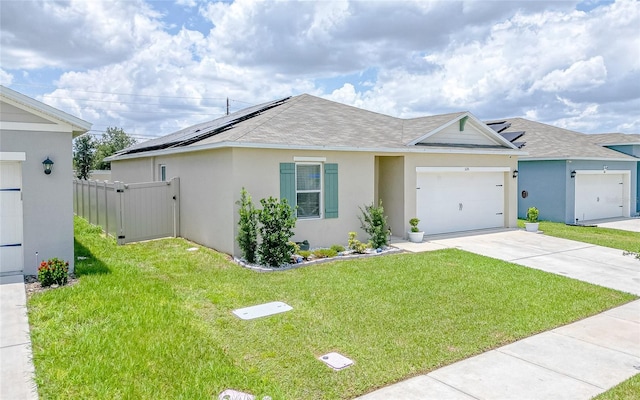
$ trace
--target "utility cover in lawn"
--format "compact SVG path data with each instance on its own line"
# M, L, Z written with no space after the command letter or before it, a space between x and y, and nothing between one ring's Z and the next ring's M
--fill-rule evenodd
M350 366L354 363L352 360L336 352L332 352L327 354L319 357L319 359L335 370L340 370Z
M293 308L285 303L281 302L272 302L249 307L239 309L232 311L236 316L244 320L248 320L272 315L292 310Z

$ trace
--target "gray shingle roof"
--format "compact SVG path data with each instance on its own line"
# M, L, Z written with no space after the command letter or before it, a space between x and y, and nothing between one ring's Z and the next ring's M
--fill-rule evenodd
M212 146L219 144L283 145L284 146L382 149L407 149L407 143L467 113L462 112L409 119L402 119L346 105L306 94L297 96L261 104L215 120L195 125L165 136L135 145L119 153L120 155L164 149ZM513 151L512 148L496 143L496 148Z
M529 156L522 156L521 160L532 159L600 159L634 160L638 159L604 147L597 143L595 135L585 134L521 118L511 118L503 120L512 123L508 131L525 131L524 135L517 140L526 141L524 149Z
M612 133L606 133L604 134L594 134L590 135L596 143L611 145L622 144L636 144L640 145L640 134L634 134Z

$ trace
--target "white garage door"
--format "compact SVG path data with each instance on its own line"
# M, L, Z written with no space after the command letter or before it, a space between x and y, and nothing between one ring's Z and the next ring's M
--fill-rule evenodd
M612 173L587 174L577 174L575 178L575 218L580 221L609 218L620 217L624 216L624 175Z
M21 162L0 162L0 273L19 272L23 271L23 250L22 246L23 230L23 222L21 188L22 181L21 174Z
M419 227L427 234L432 234L500 227L504 226L504 172L468 171L464 172L417 172L417 217L421 220Z

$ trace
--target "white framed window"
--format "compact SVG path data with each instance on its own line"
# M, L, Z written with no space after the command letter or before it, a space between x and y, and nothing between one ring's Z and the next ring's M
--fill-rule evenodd
M166 181L166 165L164 164L160 164L159 167L159 171L158 176L160 181Z
M298 219L303 219L322 218L322 190L323 184L322 163L296 163L296 195L297 215Z

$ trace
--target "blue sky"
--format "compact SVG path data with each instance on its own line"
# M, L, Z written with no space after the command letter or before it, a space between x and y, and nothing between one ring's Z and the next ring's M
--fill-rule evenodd
M611 132L640 133L640 3L636 1L350 1L254 1L216 2L200 0L50 1L1 1L0 6L0 83L93 123L93 134L99 135L108 126L119 126L138 138L157 136L224 115L227 97L233 110L281 97L307 93L374 111L405 118L467 110L484 120L512 117L523 117L587 133Z

